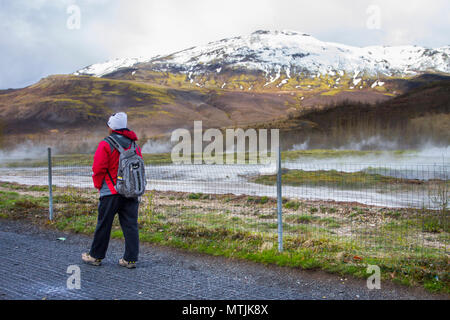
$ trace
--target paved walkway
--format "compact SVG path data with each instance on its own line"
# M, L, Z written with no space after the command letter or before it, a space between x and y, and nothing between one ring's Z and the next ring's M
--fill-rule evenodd
M382 290L368 290L364 280L340 277L322 272L313 272L264 265L186 252L161 246L141 244L140 259L137 269L129 270L118 266L116 261L120 258L124 242L112 239L106 259L101 267L95 267L83 264L80 258L81 253L89 248L91 237L44 229L16 221L2 220L0 222L0 249L2 261L0 265L0 299L236 299L240 300L249 299L432 299L449 297L432 295L419 288L413 289L382 282ZM66 283L69 276L66 269L71 265L79 265L81 272L81 289L67 289ZM66 237L65 241L56 240L61 237Z

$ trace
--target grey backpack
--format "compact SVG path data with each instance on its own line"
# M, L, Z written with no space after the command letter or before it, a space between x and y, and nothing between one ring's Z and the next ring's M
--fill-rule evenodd
M147 182L146 179L144 163L143 159L137 154L135 141L133 141L131 146L127 151L120 145L118 141L111 136L105 138L120 154L118 169L117 180L115 187L116 191L123 196L129 198L137 198L144 194Z

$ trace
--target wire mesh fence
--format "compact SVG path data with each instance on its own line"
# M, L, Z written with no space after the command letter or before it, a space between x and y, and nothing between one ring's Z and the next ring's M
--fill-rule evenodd
M449 164L415 165L390 165L302 162L284 161L282 165L282 209L283 245L285 250L294 251L303 248L320 248L357 257L362 256L395 260L404 259L448 259L450 238L448 206L450 181L448 177L450 170ZM141 227L151 231L151 237L157 237L167 232L185 239L195 236L210 241L220 241L217 235L225 234L249 242L248 235L257 235L263 239L261 250L276 249L279 223L277 215L277 168L275 164L261 165L239 164L227 165L180 165L147 163L146 168L148 184L146 192L141 200L139 222ZM55 218L76 216L75 231L93 231L92 220L96 218L98 191L93 187L91 175L92 156L66 156L52 156L53 209ZM42 198L41 205L48 204L48 175L47 160L43 159L25 159L3 162L0 169L1 190L13 191L29 196Z

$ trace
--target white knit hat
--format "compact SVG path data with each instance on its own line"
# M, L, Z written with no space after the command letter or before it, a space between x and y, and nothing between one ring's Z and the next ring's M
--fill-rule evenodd
M118 112L120 113L116 113L111 116L108 121L107 124L112 130L115 130L127 128L127 117L126 113L122 112Z

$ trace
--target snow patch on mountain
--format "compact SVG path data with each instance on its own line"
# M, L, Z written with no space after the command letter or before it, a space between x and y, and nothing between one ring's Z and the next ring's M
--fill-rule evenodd
M75 72L74 75L90 75L94 76L101 77L105 75L116 71L122 68L131 67L139 63L146 62L151 60L151 58L140 57L138 58L118 58L101 63L91 65Z
M357 76L367 75L372 76L412 75L429 71L450 73L450 45L434 49L417 46L378 46L356 47L330 42L323 42L307 34L291 31L257 31L249 35L224 39L174 53L170 55L151 58L133 58L117 59L90 66L73 73L77 75L90 75L100 77L123 68L135 67L141 63L152 70L166 72L179 72L188 74L188 79L195 75L209 73L222 73L228 70L242 69L262 72L268 80L266 85L273 83L284 74L288 78L298 75L317 75L344 76L345 73L353 75L355 86L359 83Z

